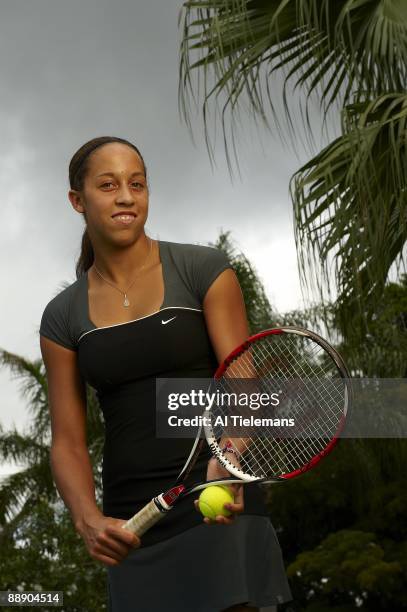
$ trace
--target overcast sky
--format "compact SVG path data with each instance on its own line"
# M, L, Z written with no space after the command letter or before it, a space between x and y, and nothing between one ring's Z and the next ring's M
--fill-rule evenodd
M288 185L290 175L310 156L297 146L297 154L270 133L264 133L260 142L252 120L242 114L243 128L239 139L241 177L231 181L221 145L216 150L217 167L212 170L202 133L201 115L195 114L195 145L179 116L177 102L180 30L177 23L181 2L173 0L107 2L103 0L36 1L15 0L2 5L0 31L0 178L2 217L0 240L2 274L0 347L30 359L40 357L38 330L43 309L64 281L73 282L83 226L82 217L73 210L67 198L69 159L86 140L103 135L116 135L133 141L141 150L147 165L151 190L148 232L154 238L178 242L204 243L215 241L221 229L230 230L235 243L251 260L263 281L272 304L282 312L301 306ZM0 371L1 394L0 421L6 428L14 423L21 429L27 419L27 407L18 394L18 382L11 379L9 370Z

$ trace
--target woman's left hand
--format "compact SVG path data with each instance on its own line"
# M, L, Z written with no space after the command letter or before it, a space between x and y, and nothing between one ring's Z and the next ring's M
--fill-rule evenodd
M217 515L215 521L207 517L203 519L206 524L216 524L216 523L228 525L233 523L237 514L243 513L244 507L244 493L243 495L244 486L237 484L226 484L231 489L234 496L234 503L228 503L224 506L233 513L228 517ZM207 480L214 480L232 476L214 457L208 461ZM200 512L198 502L198 500L194 500L194 504L197 511Z

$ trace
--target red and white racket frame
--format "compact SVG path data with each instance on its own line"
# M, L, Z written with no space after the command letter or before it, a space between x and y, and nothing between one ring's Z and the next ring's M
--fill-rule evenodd
M306 464L299 469L289 473L283 474L277 479L267 479L267 482L277 482L293 478L310 470L323 458L331 452L338 442L340 434L343 430L351 401L352 391L350 383L350 376L346 366L341 356L329 343L316 333L301 327L293 326L286 326L277 328L272 328L250 336L244 343L232 351L219 367L214 375L214 379L220 379L229 365L258 340L264 337L287 334L295 334L309 338L321 346L330 355L336 366L339 374L344 380L344 410L335 434L324 449L317 454ZM225 468L234 476L246 482L264 481L264 479L247 474L226 458L219 445L210 424L206 420L204 427L205 436L212 453Z

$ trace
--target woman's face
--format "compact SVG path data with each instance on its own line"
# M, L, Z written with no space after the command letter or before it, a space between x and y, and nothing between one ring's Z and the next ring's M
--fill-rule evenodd
M148 189L142 161L136 151L127 145L120 143L108 143L95 150L88 159L87 169L80 201L71 195L79 193L70 191L70 198L76 210L85 214L89 234L92 240L129 244L139 237L143 232L148 213ZM120 218L117 213L130 216L130 219Z

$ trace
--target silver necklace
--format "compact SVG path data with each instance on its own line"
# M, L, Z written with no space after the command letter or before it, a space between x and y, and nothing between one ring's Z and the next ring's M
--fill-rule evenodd
M95 263L93 263L95 270L102 279L111 286L117 290L123 295L124 295L124 299L123 306L126 307L130 306L130 302L127 296L127 293L137 279L140 273L144 268L151 254L153 241L149 238L150 243L150 247L149 252L143 264L139 270L135 280L131 284L126 291L123 291L114 285L104 277L96 267Z

